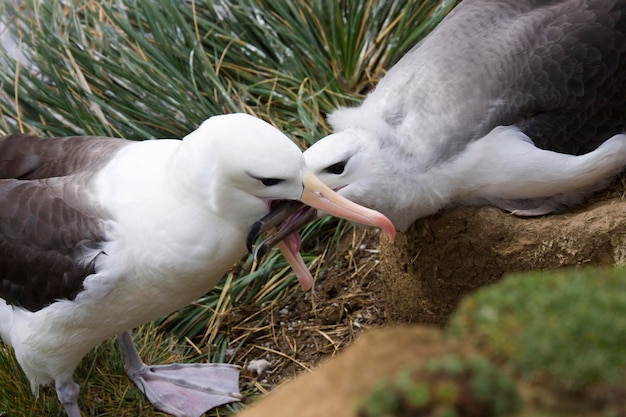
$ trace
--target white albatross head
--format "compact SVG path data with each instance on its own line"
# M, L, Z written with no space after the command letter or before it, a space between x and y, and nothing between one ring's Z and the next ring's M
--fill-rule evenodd
M389 132L353 126L324 137L315 143L303 153L308 169L323 182L343 197L358 204L380 212L392 221L396 229L404 231L418 218L434 213L444 205L448 194L446 171L441 169L445 164L434 165L420 162L421 157L405 152L403 148L397 145Z
M303 175L306 166L301 151L288 137L265 121L246 114L237 113L211 117L202 123L200 127L185 137L183 141L185 175L189 178L188 183L213 212L223 218L239 223L244 228L266 213L272 200L296 200L301 198L303 190Z
M378 180L381 171L379 155L380 147L379 139L374 131L358 128L351 128L332 134L321 139L304 152L304 156L307 166L318 178L335 191L339 191L342 196L354 202L368 206L376 204L376 200L372 198L370 191L374 182Z
M213 117L204 122L198 129L184 138L185 171L190 178L188 186L193 187L215 214L236 223L243 228L250 228L256 220L266 215L282 200L298 201L332 215L367 225L379 227L392 235L396 232L389 220L375 211L359 206L340 196L325 185L308 170L302 152L288 137L268 123L247 114L230 114ZM287 233L276 243L295 271L304 289L310 289L312 278L299 255L300 241L295 229L303 224L293 222L304 214L303 209L295 213L291 212L271 225ZM258 229L255 238L262 230Z

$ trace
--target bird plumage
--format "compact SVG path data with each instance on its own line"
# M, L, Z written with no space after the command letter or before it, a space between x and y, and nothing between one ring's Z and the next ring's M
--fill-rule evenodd
M0 337L14 347L16 356L36 393L39 386L54 381L59 397L70 417L81 416L76 401L78 389L71 376L82 357L101 341L118 333L127 361L127 373L159 408L176 415L199 415L213 406L238 399L237 370L231 366L186 365L175 367L147 366L140 361L127 331L188 304L209 291L245 252L246 232L253 222L267 213L274 200L300 200L311 181L301 151L286 136L268 124L249 115L237 114L212 117L184 138L140 141L95 137L42 138L26 135L12 135L0 139ZM170 392L162 387L180 380L194 393L182 398L182 387ZM312 204L325 198L313 190ZM226 388L211 392L212 380ZM182 371L183 375L173 378L168 375ZM213 379L203 376L205 372L215 375Z
M0 138L0 202L0 263L0 296L9 303L35 312L59 298L73 299L82 289L82 282L85 276L94 273L95 259L105 238L102 214L94 211L89 200L89 186L95 171L109 160L120 149L130 143L121 139L94 137L41 138L21 133ZM66 227L63 223L71 223L73 227Z
M304 153L307 163L315 174L346 197L387 214L399 229L405 229L417 219L452 204L492 204L525 215L544 214L575 202L588 192L602 186L626 165L626 156L621 146L611 147L612 156L595 150L612 137L622 142L626 123L626 1L576 0L546 1L520 0L464 0L425 38L392 67L359 107L339 109L328 116L335 133L319 141ZM597 166L590 181L579 180L588 169L570 162L550 187L542 186L549 176L541 177L541 172L560 169L561 155L579 155L593 154L591 164ZM497 180L508 168L523 184L503 183ZM464 153L480 151L473 159L473 165L463 165ZM329 170L342 162L345 169L338 173ZM502 186L489 188L489 175ZM511 144L516 153L505 150ZM532 149L522 145L530 141Z
M298 198L301 191L301 172L304 167L301 151L283 135L259 121L237 115L212 119L184 139L134 142L109 138L36 138L29 136L10 136L2 140L1 218L0 235L2 283L0 294L7 304L0 310L2 318L13 317L13 324L8 331L2 327L2 337L15 347L18 359L31 380L40 383L50 382L60 371L39 362L55 362L54 367L72 370L84 353L101 340L177 309L207 292L244 252L245 233L250 223L267 212L267 204L260 195L268 189L245 171L255 170L257 177L278 176L290 182L273 189L275 198ZM243 163L233 165L235 157L224 160L225 153L244 150L235 144L240 139L256 157L269 153L275 158L265 166L251 158L243 158ZM77 338L72 344L60 337L49 337L55 332ZM233 210L231 202L238 197L243 199ZM59 352L63 359L49 359L53 352Z

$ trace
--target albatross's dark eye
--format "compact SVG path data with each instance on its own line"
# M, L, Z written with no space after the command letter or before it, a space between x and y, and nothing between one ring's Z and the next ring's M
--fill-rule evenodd
M325 169L326 172L332 174L339 175L343 173L346 165L347 164L347 160L345 160L331 165Z
M283 179L273 178L261 178L260 180L263 185L266 186L271 186L276 185L284 181Z

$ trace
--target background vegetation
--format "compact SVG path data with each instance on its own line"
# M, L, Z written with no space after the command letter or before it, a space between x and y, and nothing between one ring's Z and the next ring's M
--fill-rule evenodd
M472 338L481 346L482 350L498 361L507 363L526 378L580 394L597 390L600 385L605 392L623 392L626 381L626 351L622 348L626 343L626 276L623 268L587 268L565 269L553 272L540 272L512 275L493 286L483 288L463 301L451 320L449 332L457 337Z

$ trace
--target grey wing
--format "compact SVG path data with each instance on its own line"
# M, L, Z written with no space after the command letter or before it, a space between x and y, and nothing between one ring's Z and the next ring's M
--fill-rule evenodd
M132 142L122 139L99 137L80 137L42 138L30 135L15 134L0 138L0 296L9 303L35 311L59 299L73 299L83 288L83 280L95 271L95 260L102 251L102 245L105 240L104 225L108 218L107 214L98 212L90 202L92 190L89 184L94 172L103 166L123 147Z
M0 180L0 296L11 304L18 305L33 311L40 309L58 299L72 299L81 291L84 278L94 272L95 259L100 252L104 236L104 221L96 214L81 209L80 196L76 184L71 184L71 176L53 179L29 181L13 180Z
M102 244L105 240L104 231L105 218L89 209L89 205L84 203L87 194L82 190L84 182L71 176L39 180L0 179L0 296L10 304L21 306L34 312L59 299L74 299L83 288L83 280L95 271L95 260L102 252Z
M0 178L35 179L65 176L88 170L92 170L105 163L120 149L131 142L124 139L101 137L81 136L46 138L25 134L14 134L0 138Z
M588 2L568 1L548 5L550 12L545 15L546 20L538 20L530 33L537 33L533 53L525 63L523 72L511 88L515 93L498 102L503 107L494 111L495 115L501 114L516 115L511 120L494 120L491 126L499 124L515 124L541 148L559 152L579 155L592 151L609 138L624 131L626 127L626 1L592 0Z
M417 152L422 155L455 155L471 141L483 137L498 125L517 125L541 148L571 154L582 154L594 149L608 138L624 130L626 114L626 0L463 0L441 23L437 28L394 65L362 105L371 106L396 132L396 137L406 152Z

